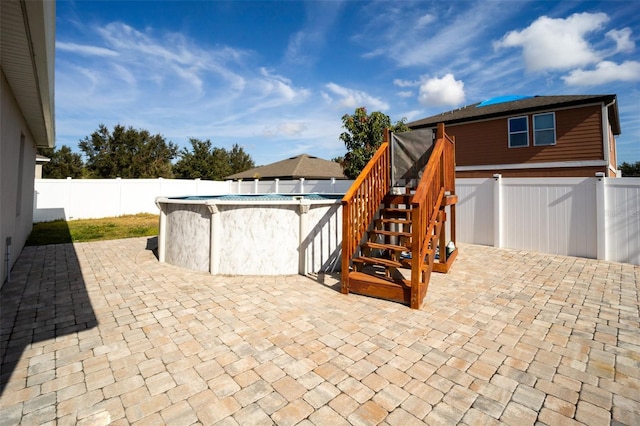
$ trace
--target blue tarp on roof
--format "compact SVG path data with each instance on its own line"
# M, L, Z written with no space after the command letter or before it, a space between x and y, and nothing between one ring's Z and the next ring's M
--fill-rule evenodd
M497 104L511 102L528 98L532 98L534 96L526 95L503 95L505 96L500 96L488 99L480 103L475 107L480 107Z

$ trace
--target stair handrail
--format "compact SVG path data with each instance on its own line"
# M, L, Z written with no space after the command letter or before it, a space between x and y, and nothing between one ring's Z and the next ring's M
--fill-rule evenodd
M383 142L346 193L342 200L342 215L343 219L342 234L342 293L348 293L349 285L349 272L350 260L374 217L385 195L390 191L390 167L389 131L385 129Z
M443 123L437 125L436 141L434 147L417 188L411 200L413 210L412 217L412 253L411 268L412 304L414 299L419 297L419 292L426 292L426 288L421 290L420 281L428 250L435 250L435 247L429 247L440 212L440 207L446 191L455 191L454 141L445 134ZM428 261L432 266L433 258ZM443 246L440 250L444 250Z

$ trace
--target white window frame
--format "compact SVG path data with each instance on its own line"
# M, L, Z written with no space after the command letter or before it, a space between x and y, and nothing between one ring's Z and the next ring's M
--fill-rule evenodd
M542 113L533 115L532 126L533 124L533 132L534 146L555 146L557 141L556 136L556 125L555 112L546 112ZM536 117L541 116L546 115L551 115L553 119L553 128L546 128L536 129ZM548 131L553 129L553 143L537 143L537 131Z
M519 116L517 117L512 117L508 119L508 138L509 138L508 142L509 148L522 148L529 147L530 143L529 142L529 121L528 116ZM511 128L510 124L512 120L516 120L519 119L524 119L526 124L526 131L511 132ZM512 145L511 136L517 134L522 134L526 134L526 141L527 141L526 145Z

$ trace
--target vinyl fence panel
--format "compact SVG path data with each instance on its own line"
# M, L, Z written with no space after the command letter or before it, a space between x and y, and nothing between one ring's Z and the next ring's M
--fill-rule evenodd
M502 205L504 221L503 226L503 241L504 247L550 253L594 258L597 254L596 243L596 222L595 183L593 178L562 178L546 179L525 178L521 179L503 179L502 188L503 201Z
M229 193L229 182L165 179L36 179L34 195L34 223L62 219L67 220L89 218L99 218L141 213L159 213L155 202L156 196L217 195Z
M494 198L493 194L494 186L494 179L467 179L456 179L456 192L459 198L459 202L456 206L456 233L458 241L471 244L490 245L494 245L494 217L493 208Z
M607 206L605 213L606 226L605 230L607 242L607 259L625 263L640 264L640 178L618 178L606 180L605 189L605 198Z

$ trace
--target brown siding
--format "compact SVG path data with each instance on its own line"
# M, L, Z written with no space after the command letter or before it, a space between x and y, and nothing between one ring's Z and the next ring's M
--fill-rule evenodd
M497 170L475 171L460 171L456 172L456 178L489 178L496 174L500 174L504 177L516 178L527 177L595 177L595 172L603 172L608 177L608 167L603 166L599 167L581 167L559 168L531 169Z
M601 109L599 105L555 111L556 127L556 145L550 146L533 146L533 135L532 114L528 114L529 122L529 147L508 148L508 117L493 120L447 126L446 132L456 138L456 165L461 166L500 164L511 164L568 161L595 160L604 159L603 151ZM517 117L522 115L513 115Z

